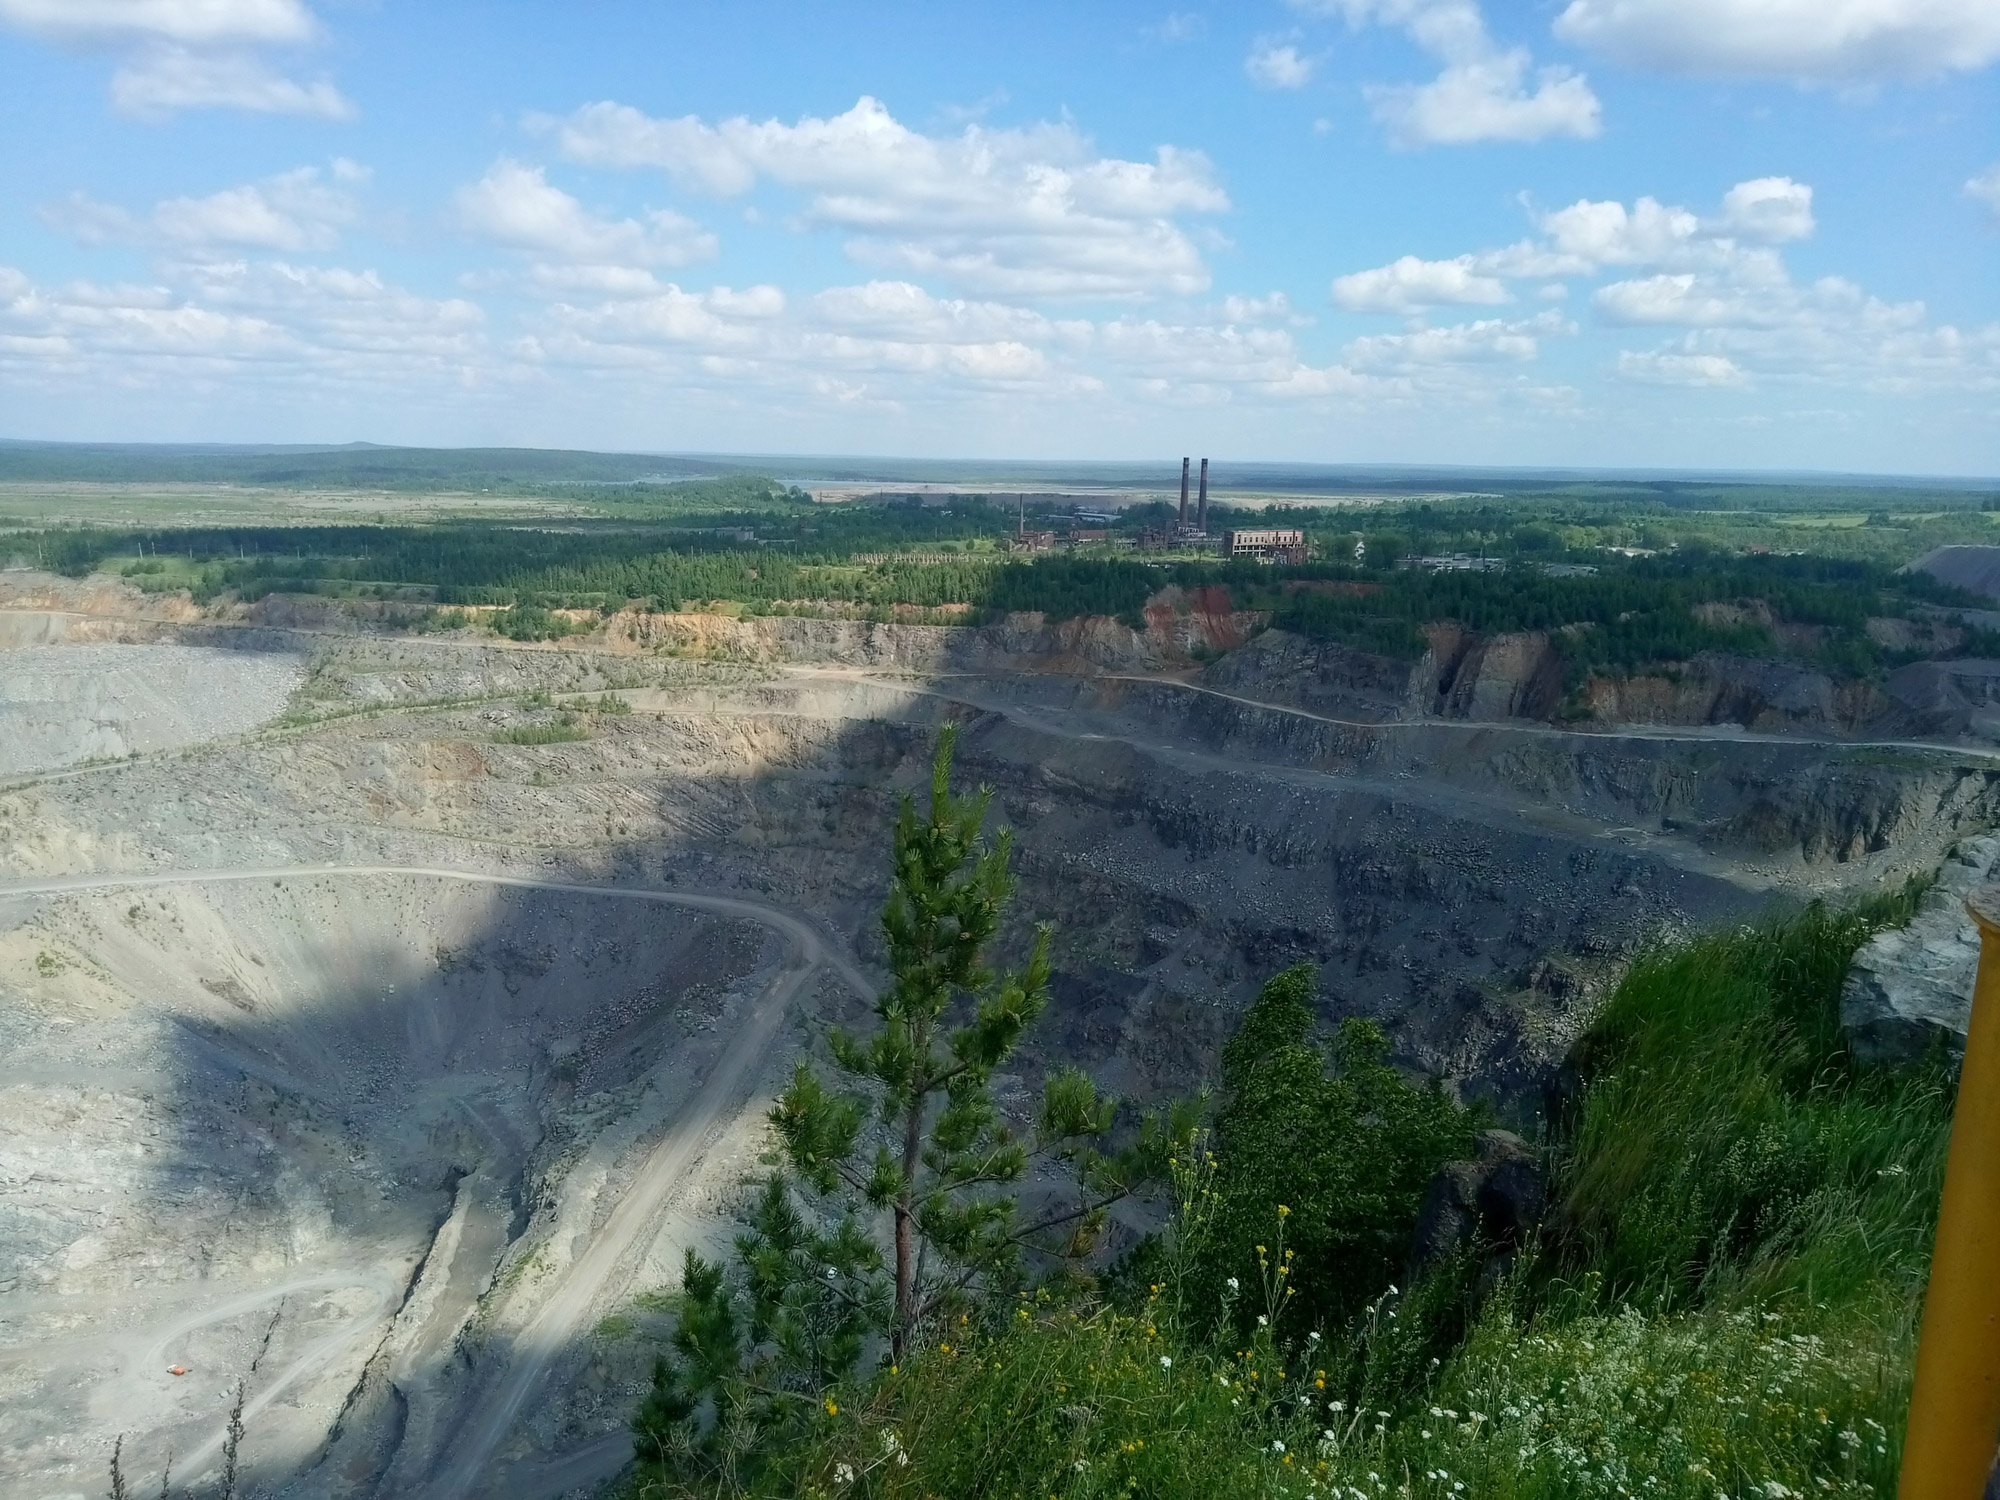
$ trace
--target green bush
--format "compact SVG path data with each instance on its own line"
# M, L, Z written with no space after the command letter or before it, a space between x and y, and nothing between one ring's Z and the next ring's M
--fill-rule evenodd
M1206 1305L1219 1305L1230 1277L1240 1285L1258 1277L1281 1216L1296 1269L1271 1268L1290 1279L1281 1320L1296 1332L1343 1325L1386 1288L1402 1268L1422 1195L1441 1163L1471 1154L1474 1118L1435 1083L1414 1084L1386 1062L1387 1039L1373 1022L1352 1017L1341 1024L1330 1047L1317 1040L1316 976L1310 965L1288 969L1265 984L1222 1054L1223 1102L1215 1123L1214 1211L1205 1229L1195 1284ZM1248 1298L1238 1304L1238 1320L1252 1316Z
M563 719L552 722L536 722L515 726L494 735L494 743L526 746L538 746L585 741L590 737L587 731L572 720Z
M493 615L489 623L497 633L518 641L538 641L556 639L585 632L588 628L539 606L518 603Z

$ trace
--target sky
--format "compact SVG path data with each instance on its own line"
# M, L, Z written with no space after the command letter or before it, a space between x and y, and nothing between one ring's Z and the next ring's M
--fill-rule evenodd
M650 0L0 0L0 437L91 441L338 442L1070 459L1197 454L1333 462L2000 474L2000 2L1961 0L1239 0L1234 4L827 4Z

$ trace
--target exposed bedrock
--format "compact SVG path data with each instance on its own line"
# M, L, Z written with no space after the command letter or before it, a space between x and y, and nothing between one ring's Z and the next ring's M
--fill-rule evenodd
M213 1469L230 1386L252 1372L250 1467L260 1492L316 1496L410 1493L462 1420L495 1348L505 1349L538 1282L563 1272L630 1173L630 1150L669 1117L688 1080L699 1077L782 944L753 922L572 892L507 889L415 876L327 875L120 889L8 900L0 910L0 1098L8 1125L0 1140L0 1490L14 1496L96 1492L113 1433L129 1433L125 1458L145 1490L170 1448L186 1483Z
M1868 1059L1910 1061L1935 1048L1952 1058L1963 1054L1980 951L1978 928L1965 909L1966 898L1992 878L2000 855L2000 836L1990 835L1964 840L1941 865L1936 882L1907 926L1878 933L1856 953L1841 998L1841 1022L1856 1052Z
M1654 937L1933 865L1947 846L1993 821L2000 765L1976 751L1676 733L1576 733L1535 722L1378 721L1254 702L1226 687L1084 672L865 671L850 660L791 667L350 635L317 642L285 726L0 790L0 856L9 882L87 872L231 872L317 864L422 866L751 900L873 963L889 826L903 794L920 794L941 723L961 724L961 775L989 783L1018 840L1013 954L1039 919L1058 926L1053 1002L1000 1096L1022 1108L1046 1068L1075 1062L1142 1102L1196 1086L1257 985L1288 963L1319 964L1325 1013L1379 1018L1404 1059L1525 1116L1627 953ZM258 1360L258 1483L298 1496L421 1494L539 1314L589 1259L661 1142L687 1137L671 1168L691 1196L631 1251L643 1285L668 1281L680 1245L713 1242L762 1144L752 1086L860 1003L831 982L782 988L793 961L770 925L573 893L505 890L381 871L4 898L0 910L0 1490L56 1495L95 1486L113 1432L144 1432L146 1457L173 1441L188 1482L212 1465L223 1381ZM504 1494L612 1466L646 1341L589 1332L617 1302L613 1276L580 1301L550 1371L482 1472ZM688 1116L771 995L770 1028L713 1116ZM549 695L570 693L581 741L513 744L505 731L555 714ZM610 687L626 694L624 714L583 704Z

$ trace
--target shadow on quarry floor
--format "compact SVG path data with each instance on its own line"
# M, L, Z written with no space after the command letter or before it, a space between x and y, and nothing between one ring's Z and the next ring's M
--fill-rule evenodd
M51 1183L86 1182L101 1201L80 1225L27 1187L6 1228L40 1234L56 1273L33 1290L17 1279L8 1296L37 1368L9 1378L9 1464L23 1482L69 1465L97 1472L117 1430L144 1485L169 1445L190 1482L217 1458L213 1439L237 1377L249 1378L249 1469L265 1489L300 1475L295 1493L399 1493L455 1422L541 1279L561 1272L594 1209L561 1199L614 1182L623 1157L671 1112L789 944L757 923L628 900L398 875L342 875L174 885L50 897L34 935L99 1006L124 1009L81 1056L64 1048L75 1027L56 1027L14 1083L42 1106L13 1149L40 1162ZM537 1214L550 1242L509 1260L500 1291L466 1324L506 1250ZM13 1233L16 1263L41 1259ZM385 1489L399 1456L411 1470Z
M483 887L409 875L343 875L168 886L11 902L0 910L0 1017L0 1087L15 1101L0 1154L0 1489L40 1496L94 1488L121 1429L144 1492L169 1441L189 1482L209 1466L232 1380L254 1365L248 1458L261 1489L297 1497L416 1494L490 1386L527 1311L579 1258L630 1169L787 962L787 939L753 921L573 893ZM922 786L939 717L962 718L961 780L993 783L998 818L1016 827L1020 885L1002 956L1019 953L1035 920L1059 924L1054 997L1001 1096L1026 1102L1045 1067L1075 1061L1120 1095L1147 1101L1197 1085L1255 985L1290 962L1320 965L1324 1016L1376 1016L1407 1062L1501 1097L1531 1095L1589 998L1533 977L1547 957L1609 961L1651 932L1747 916L1769 896L1654 846L1604 836L1624 789L1693 775L1656 746L1586 745L1601 802L1564 822L1553 791L1497 808L1498 765L1573 754L1554 742L1449 741L1467 770L1426 782L1419 755L1326 771L1343 744L1293 720L1147 729L1170 745L1121 739L1078 697L1011 714L937 695L868 717L803 713L778 689L731 710L633 715L593 741L485 767L472 799L545 794L605 830L604 844L547 875L751 898L803 914L870 964L896 798ZM545 1455L590 1448L630 1410L619 1366L583 1337L553 1359L557 1377L524 1412L521 1435ZM813 1018L852 1017L860 1003L825 986L797 997ZM624 801L650 803L641 833L613 836L610 785ZM1536 983L1536 1015L1500 1003Z

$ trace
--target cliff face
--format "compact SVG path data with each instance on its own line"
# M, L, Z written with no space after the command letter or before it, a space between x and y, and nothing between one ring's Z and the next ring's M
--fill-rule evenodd
M1484 636L1449 625L1430 628L1426 655L1412 664L1270 630L1201 671L1199 683L1237 696L1360 722L1435 718L1491 722L1526 720L1612 729L1622 726L1740 727L1760 733L2000 742L2000 662L1977 659L1917 662L1899 669L1881 683L1840 682L1804 662L1703 653L1684 663L1626 676L1593 675L1570 697L1560 641L1540 632Z
M1102 615L1050 623L1040 613L1017 613L996 624L976 627L935 626L786 616L741 618L719 615L622 612L606 622L605 643L614 649L666 650L758 663L822 663L895 671L972 671L1141 672L1182 670L1196 665L1200 658L1241 646L1266 619L1256 612L1203 608L1213 600L1193 599L1169 589L1148 605L1144 630Z

